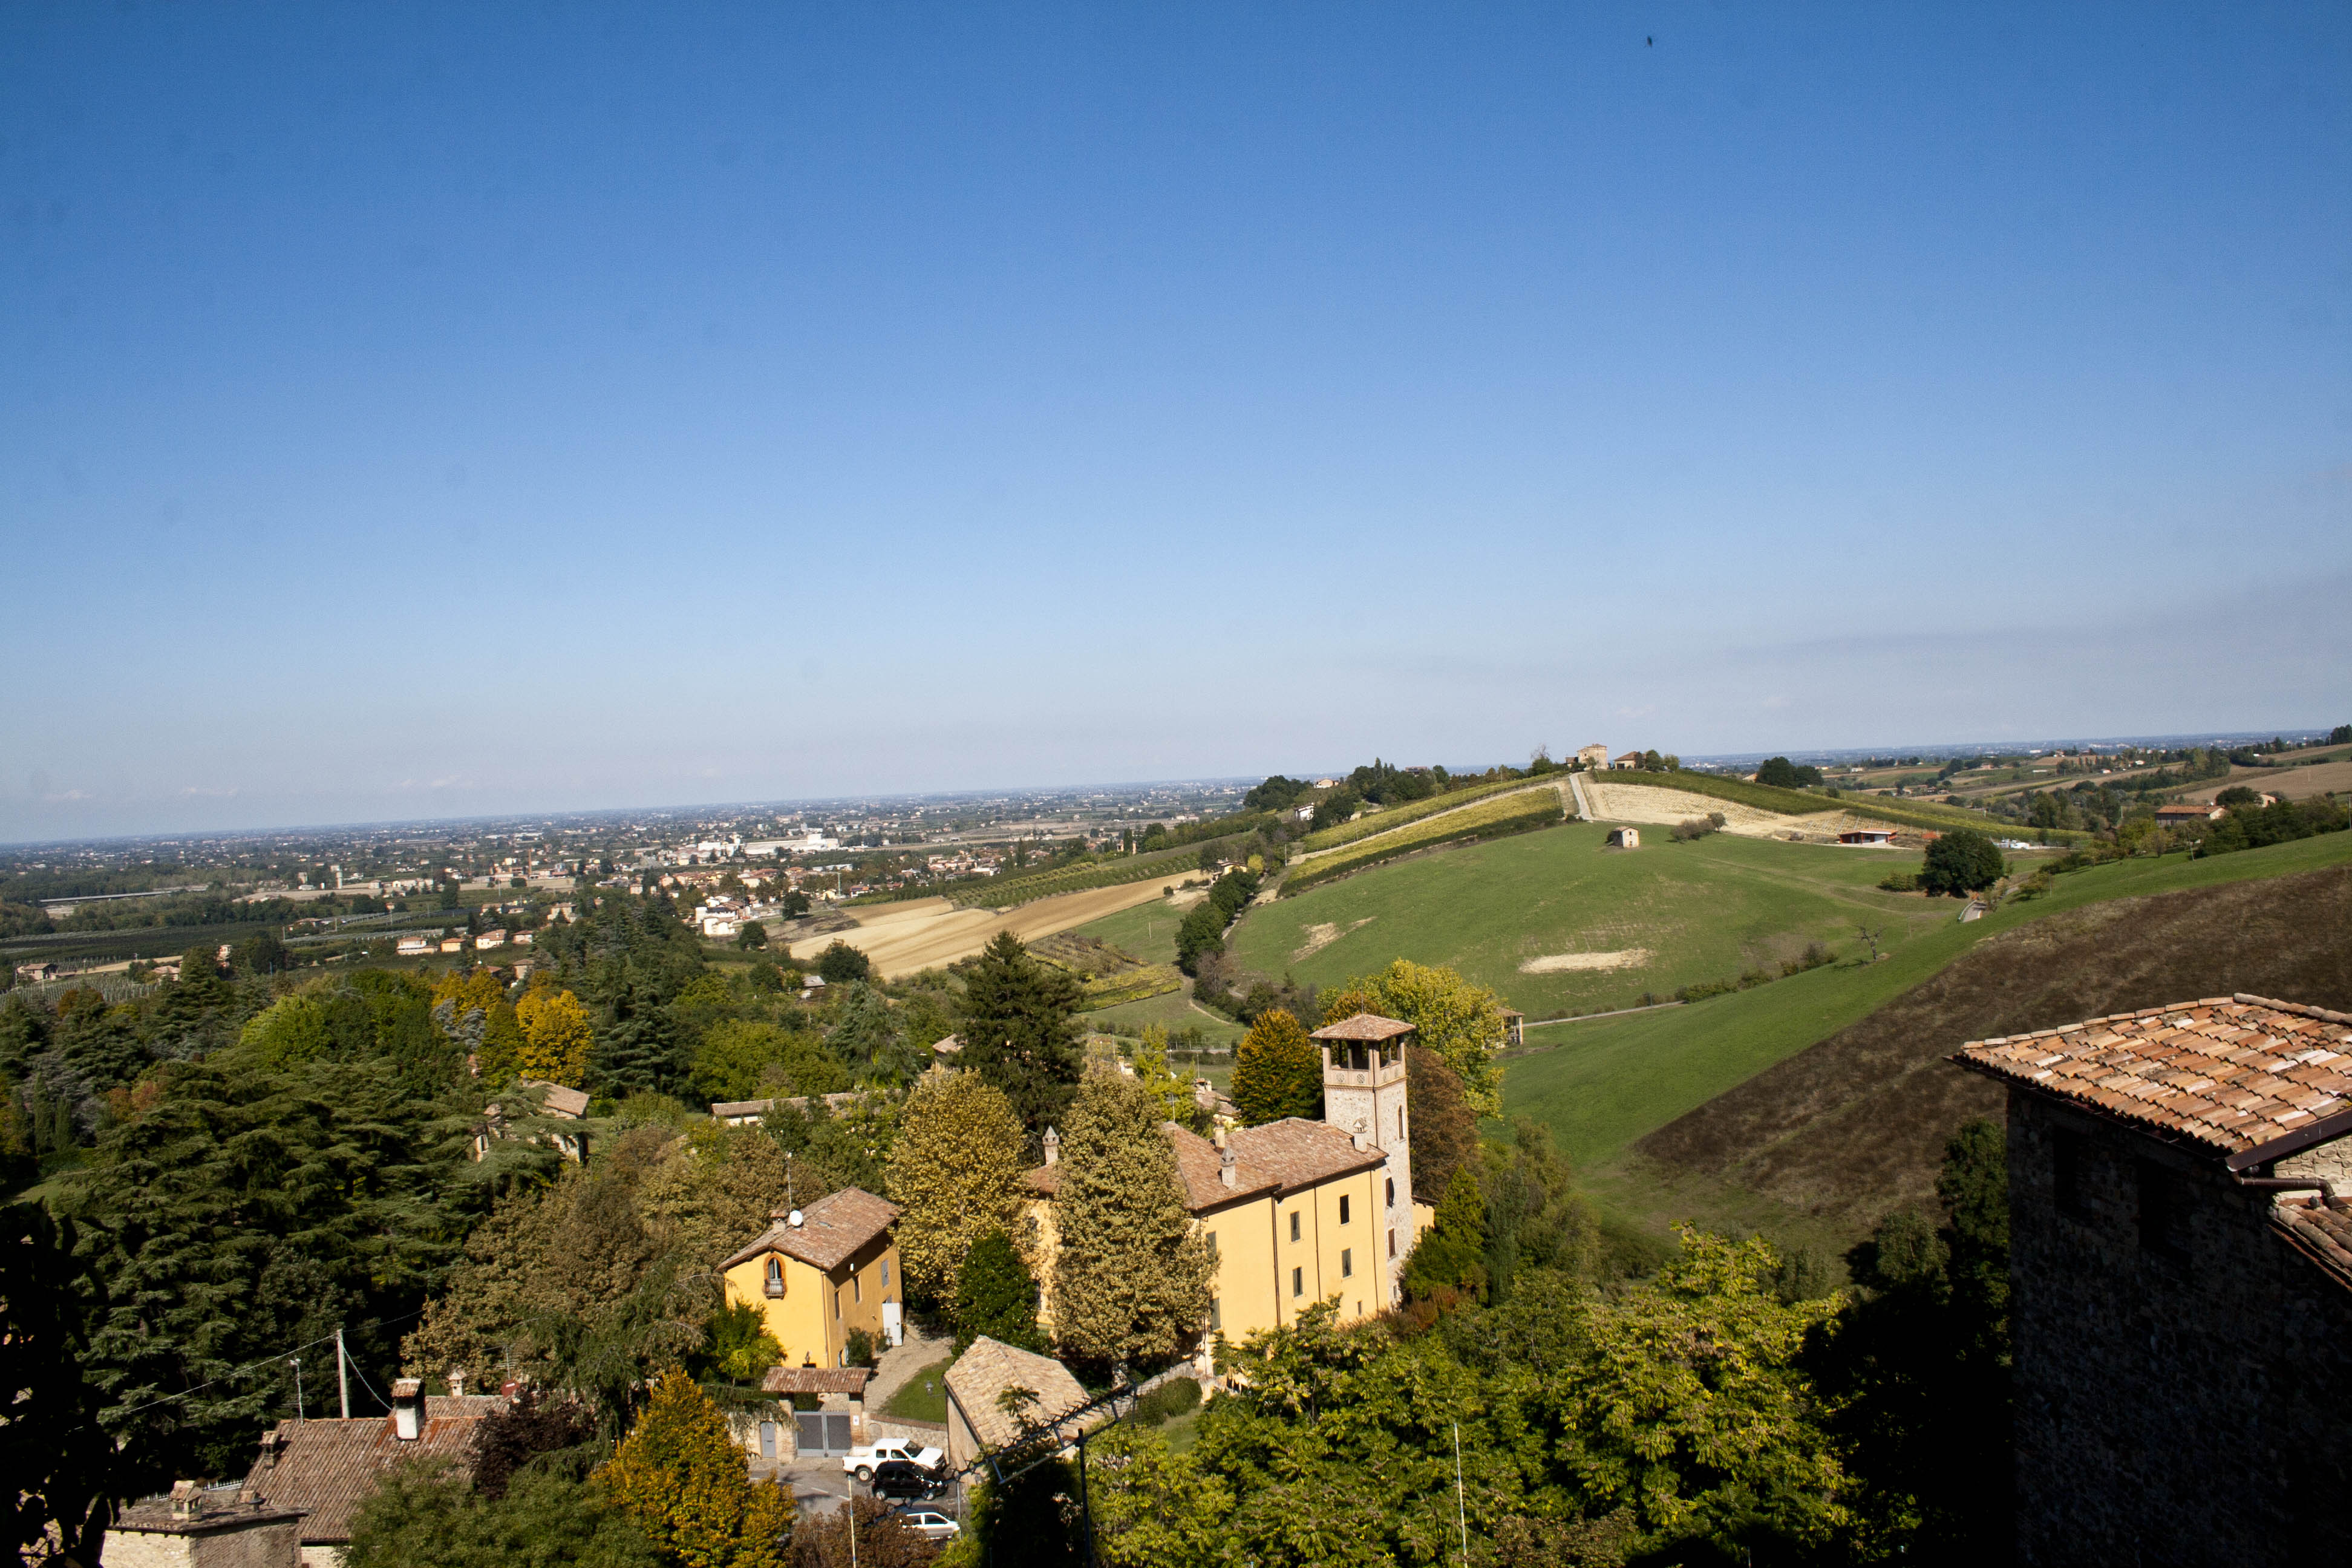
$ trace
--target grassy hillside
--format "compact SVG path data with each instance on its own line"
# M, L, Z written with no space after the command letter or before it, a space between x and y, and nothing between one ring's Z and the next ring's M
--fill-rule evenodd
M1586 1173L1594 1195L1621 1218L1658 1226L1681 1214L1764 1229L1826 1247L1851 1239L1868 1203L1831 1205L1780 1198L1812 1193L1795 1178L1761 1190L1738 1184L1734 1133L1694 1133L1674 1164L1663 1164L1632 1147L1641 1139L1811 1046L1845 1031L1990 938L2109 900L2239 883L2352 863L2352 836L2339 834L2208 859L2132 860L2068 874L2043 898L2003 907L1982 921L1962 925L1943 914L1927 930L1913 929L1881 963L1846 962L1752 990L1664 1011L1538 1030L1532 1037L1543 1049L1511 1062L1504 1080L1506 1110L1543 1121ZM1948 1051L1974 1030L1916 1042L1921 1052ZM1722 1143L1722 1153L1704 1155L1710 1135Z
M1849 794L1835 797L1697 773L1627 772L1601 774L1598 783L1673 788L1787 815L1801 816L1842 809L1863 817L1940 831L1967 826L2000 837L2019 833L2018 826L1979 812L1919 800L1891 801L1883 797ZM2080 842L2089 836L2078 831L2050 830L2043 836L2053 841Z
M1082 1015L1082 1021L1099 1027L1119 1025L1140 1028L1157 1023L1172 1032L1188 1028L1197 1028L1207 1044L1229 1048L1239 1041L1245 1032L1243 1027L1193 1005L1185 993L1171 993Z
M1645 991L1664 995L1686 984L1721 979L1796 956L1811 940L1851 948L1857 921L1881 926L1895 947L1955 922L1957 904L1878 891L1874 885L1891 869L1915 866L1916 854L1828 847L1717 835L1686 845L1660 840L1632 853L1606 848L1604 827L1574 822L1538 833L1485 842L1361 873L1248 911L1228 942L1247 970L1321 984L1375 969L1397 956L1458 968L1535 1017L1633 1005ZM1640 954L1622 967L1526 973L1521 966L1541 959L1601 953Z
M1962 1042L2199 997L2240 992L2352 1009L2352 867L2338 867L2079 907L1995 935L1928 980L1847 1027L1637 1141L1635 1151L1671 1166L1727 1178L1791 1205L1865 1226L1893 1202L1927 1200L1942 1140L1968 1114L1997 1113L2002 1091L1982 1078L1950 1068L1942 1058Z
M1175 936L1185 911L1162 899L1131 908L1076 928L1076 934L1106 942L1150 963L1174 963L1176 957Z

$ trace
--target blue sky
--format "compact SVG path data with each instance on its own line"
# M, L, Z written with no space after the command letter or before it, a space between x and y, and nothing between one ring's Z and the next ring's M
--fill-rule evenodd
M2352 14L2342 5L2094 8L1815 6L398 7L18 5L0 11L0 531L14 590L0 625L0 838L1261 772L1386 757L1461 763L1601 741L1692 753L1958 738L2266 728L2352 718Z

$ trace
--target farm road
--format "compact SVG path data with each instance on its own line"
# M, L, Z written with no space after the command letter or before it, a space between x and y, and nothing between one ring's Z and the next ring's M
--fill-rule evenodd
M1057 895L1004 910L957 908L942 898L847 910L860 921L857 930L803 939L790 950L794 960L811 960L836 939L864 952L886 979L976 955L999 931L1007 931L1027 942L1160 898L1162 884L1154 880Z

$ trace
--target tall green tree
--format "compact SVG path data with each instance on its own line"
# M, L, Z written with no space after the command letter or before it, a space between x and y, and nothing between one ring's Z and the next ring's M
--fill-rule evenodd
M132 1485L152 1485L177 1475L239 1472L258 1430L297 1405L285 1350L344 1329L352 1352L379 1364L391 1360L393 1332L381 1325L413 1312L451 1264L497 1170L551 1167L553 1152L530 1145L503 1149L488 1169L469 1158L479 1096L422 1103L405 1090L392 1063L316 1063L298 1077L205 1062L174 1065L147 1113L112 1129L68 1184L60 1204L80 1229L79 1249L104 1287L108 1302L92 1331L87 1365L108 1402L104 1423L122 1443ZM304 1358L308 1403L325 1399L333 1359Z
M113 1444L99 1423L100 1396L85 1375L89 1320L100 1302L100 1286L75 1254L72 1226L58 1225L39 1205L26 1201L0 1207L0 1549L11 1563L50 1543L75 1561L96 1561L109 1517L116 1456Z
M1089 1073L1073 1106L1062 1141L1055 1214L1058 1237L1052 1308L1055 1340L1078 1357L1097 1362L1135 1361L1172 1355L1188 1347L1207 1318L1210 1264L1203 1243L1191 1223L1171 1142L1162 1131L1160 1107L1150 1091L1121 1074L1107 1070Z
M1256 1125L1290 1117L1315 1118L1322 1114L1323 1087L1320 1052L1298 1021L1286 1010L1276 1008L1260 1015L1236 1047L1230 1091L1236 1113L1246 1124Z
M1444 1300L1457 1292L1482 1299L1487 1288L1486 1203L1471 1166L1458 1167L1451 1178L1433 1227L1420 1237L1406 1261L1403 1281L1407 1292L1416 1300Z
M1083 984L1070 973L1035 960L1015 937L1002 931L963 973L964 989L956 1017L963 1047L960 1061L1002 1091L1023 1123L1030 1160L1041 1159L1043 1133L1065 1113L1076 1093L1084 1061L1076 1014L1083 996Z
M1407 1087L1411 1110L1410 1138L1414 1200L1434 1205L1443 1198L1454 1171L1477 1157L1477 1121L1467 1104L1460 1079L1436 1053L1419 1044L1407 1047Z
M1418 1044L1436 1053L1459 1079L1469 1107L1480 1117L1500 1116L1500 1072L1496 1058L1506 1039L1502 999L1489 988L1473 984L1453 969L1399 959L1372 975L1352 979L1321 996L1327 1026L1364 1011L1413 1024Z
M961 1263L983 1237L1017 1231L1024 1201L1023 1130L1005 1094L975 1071L933 1073L919 1081L901 1111L899 1133L889 1158L888 1192L902 1210L895 1230L907 1291L913 1301L932 1301L952 1297Z

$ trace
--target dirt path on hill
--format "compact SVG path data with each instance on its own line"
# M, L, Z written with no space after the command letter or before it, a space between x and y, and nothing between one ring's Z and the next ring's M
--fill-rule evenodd
M1145 881L1055 896L1004 910L957 908L943 899L928 899L854 910L860 922L855 931L808 939L793 945L790 955L800 962L813 959L836 938L866 953L885 979L941 965L978 953L999 931L1007 931L1027 942L1160 898L1162 882Z
M1801 815L1775 813L1720 798L1669 788L1615 783L1593 774L1583 780L1596 820L1667 826L1719 812L1726 819L1723 831L1744 837L1834 843L1839 834L1851 831L1906 831L1916 838L1917 830L1835 809Z

